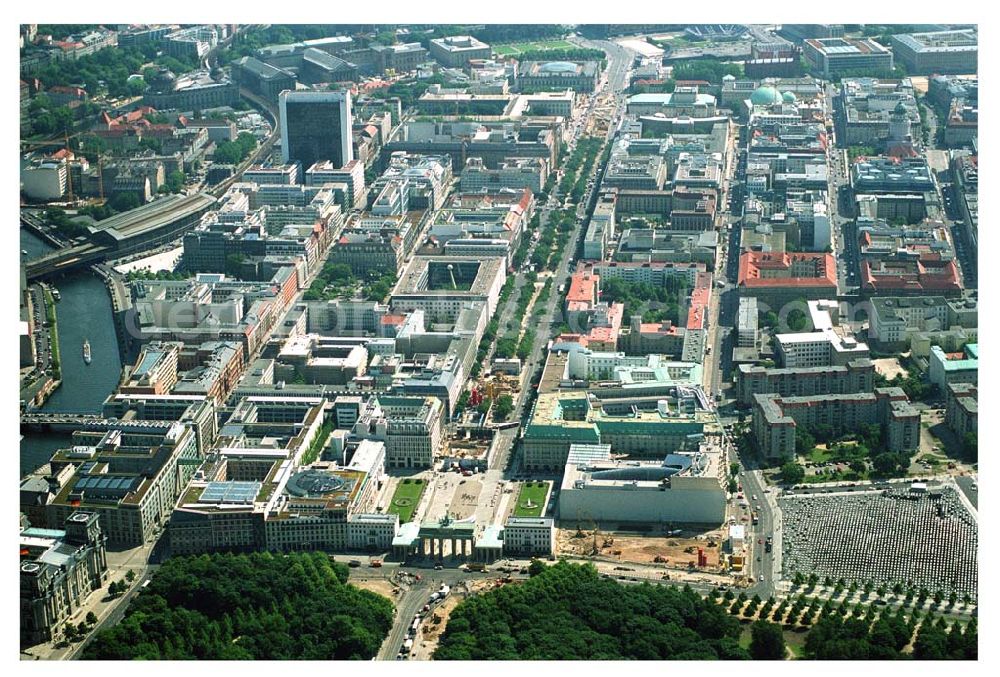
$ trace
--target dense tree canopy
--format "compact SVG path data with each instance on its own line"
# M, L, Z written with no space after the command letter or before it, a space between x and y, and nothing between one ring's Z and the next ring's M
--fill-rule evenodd
M561 37L566 31L565 27L555 24L522 24L488 24L470 28L469 33L479 39L489 43L498 43L545 39ZM447 34L456 34L449 30Z
M780 625L762 620L752 623L751 634L750 655L757 660L784 660L786 651L783 632Z
M886 477L895 475L905 471L909 465L909 458L904 454L884 452L877 455L873 458L873 469L877 475Z
M253 150L256 146L256 140L252 134L244 132L239 134L235 141L220 141L217 145L214 155L215 162L230 164L238 164L244 160Z
M179 58L167 55L158 55L155 46L147 45L142 48L124 47L103 50L74 59L52 61L39 70L37 76L45 87L78 85L83 86L92 98L103 86L110 96L135 95L138 85L129 85L128 76L143 72L143 67L151 61L157 65L170 69L177 73L183 73L198 67L198 60L194 58Z
M644 322L656 322L669 321L675 324L680 324L680 304L689 291L681 278L670 277L665 286L655 285L643 282L629 282L620 278L610 278L601 282L602 300L611 303L624 303L624 317L628 318L636 314L641 314Z
M431 77L418 80L412 79L397 80L385 88L371 90L370 95L374 98L382 99L394 97L398 97L404 110L413 106L417 101L427 90L433 84L444 84L444 76L436 75Z
M713 60L701 59L679 62L674 68L672 76L674 80L702 80L712 83L721 84L723 77L727 75L738 77L743 77L743 67L737 63L725 63Z
M810 432L800 427L796 427L795 434L795 445L796 453L803 455L810 454L816 445L816 440Z
M37 31L38 35L49 35L55 40L62 40L69 36L86 33L101 28L100 24L37 24Z
M899 659L909 657L902 650L911 641L912 627L904 618L900 609L896 614L884 613L873 623L860 618L843 618L838 615L827 615L814 625L806 638L805 649L807 658L825 660L836 659L872 660ZM913 657L917 659L934 660L973 660L977 658L978 642L978 632L974 622L963 628L955 622L949 630L929 618L920 625L913 646Z
M611 580L601 579L593 566L560 562L539 572L523 584L509 586L462 601L452 614L434 658L438 660L498 660L733 659L749 659L749 654L738 643L741 625L722 608L688 589L646 585L626 587Z
M794 461L789 461L781 466L781 481L788 484L796 484L802 482L805 476L805 471L803 467Z
M921 625L913 645L914 657L920 660L976 660L978 656L978 634L976 624L971 624L964 629L958 624L952 624L951 629L946 629L929 618Z
M789 329L793 332L798 332L805 331L810 323L809 324L809 319L801 309L795 308L788 313L787 322Z
M966 459L974 462L978 460L978 437L976 432L967 432L963 439L963 453Z
M45 212L45 219L48 224L56 228L59 233L65 237L72 238L88 235L88 231L85 226L71 219L61 208L55 207L48 207Z
M171 558L157 571L149 585L132 601L121 624L97 634L82 654L85 659L260 659L289 660L369 659L376 654L392 624L392 603L384 597L346 584L348 569L321 553L270 554L266 552L247 555L222 554Z
M512 396L505 394L499 397L494 412L494 416L496 420L506 420L514 408L514 402Z
M119 192L112 195L108 202L108 206L116 212L122 212L137 208L142 204L137 194L133 192Z
M561 562L550 567L533 560L529 580L465 599L455 608L433 658L437 660L622 660L746 659L779 660L786 657L785 637L779 624L760 619L750 626L749 650L740 646L741 624L727 610L730 599L737 608L759 608L761 600L727 592L724 605L702 597L690 589L646 584L627 586L600 577L592 565ZM911 654L903 651L914 637L915 620L899 609L895 613L883 608L877 618L824 613L805 638L805 658L827 660L839 659L876 660L909 658ZM979 638L975 621L967 626L928 618L921 623L913 644L913 657L919 659L976 659ZM766 618L773 600L766 603L760 617ZM802 611L796 604L791 615L796 618Z
M933 396L936 392L936 386L928 381L925 381L919 374L917 369L910 368L904 377L903 373L898 373L890 380L876 370L875 376L875 383L877 387L884 387L893 386L900 387L906 394L910 400L922 400Z

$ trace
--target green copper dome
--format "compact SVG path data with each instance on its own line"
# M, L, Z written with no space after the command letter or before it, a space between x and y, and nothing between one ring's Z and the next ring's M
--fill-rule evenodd
M762 85L755 90L751 95L750 100L755 105L770 105L782 102L782 97L778 90L773 85Z
M794 93L790 91L785 91L782 96L783 103L795 103L797 99Z

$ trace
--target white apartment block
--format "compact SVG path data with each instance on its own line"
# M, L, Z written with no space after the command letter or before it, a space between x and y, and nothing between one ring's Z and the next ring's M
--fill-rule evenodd
M782 365L786 368L797 368L831 366L843 366L850 360L869 357L869 350L867 344L859 342L851 336L842 336L828 329L822 331L788 334L779 334L775 337L778 343L778 353Z
M348 518L346 525L346 537L348 548L354 550L386 550L390 548L399 526L398 515L394 514L359 514Z
M63 161L40 161L22 169L21 174L21 190L27 197L37 200L58 200L66 194L68 182L67 164Z
M553 554L555 550L555 531L553 518L541 518L509 517L505 523L503 533L503 547L504 553L516 554L549 555Z
M363 209L366 201L364 170L364 164L356 160L351 160L341 168L336 167L331 161L321 161L314 164L305 171L305 182L307 186L320 186L330 183L342 183L348 186L348 209Z
M255 183L259 185L295 185L299 183L299 177L300 167L296 162L291 164L266 167L258 165L249 168L244 172L242 181L246 182Z
M740 299L737 320L737 346L745 348L753 348L757 346L758 332L758 310L756 297L744 297Z

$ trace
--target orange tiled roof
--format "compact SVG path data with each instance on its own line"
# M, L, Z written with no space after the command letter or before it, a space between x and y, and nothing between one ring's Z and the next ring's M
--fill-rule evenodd
M567 302L578 302L593 303L596 298L597 290L599 282L599 276L588 272L581 272L573 274L571 281L570 288L566 298Z

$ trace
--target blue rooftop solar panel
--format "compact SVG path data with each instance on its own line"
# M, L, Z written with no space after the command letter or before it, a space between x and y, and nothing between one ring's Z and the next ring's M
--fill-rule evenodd
M218 482L210 482L202 492L200 502L205 503L252 503L262 487L260 482L235 481L220 481Z

